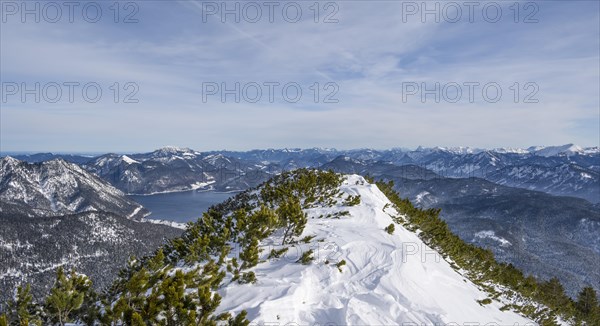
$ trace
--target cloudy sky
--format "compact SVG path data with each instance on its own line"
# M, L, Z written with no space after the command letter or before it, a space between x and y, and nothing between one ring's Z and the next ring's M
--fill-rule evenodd
M138 152L173 144L202 150L298 147L373 148L432 146L517 147L574 143L584 146L600 146L600 10L598 1L478 2L471 7L467 2L425 2L375 1L316 2L312 1L227 2L224 9L220 2L158 1L100 2L77 2L72 8L59 1L56 5L29 0L24 8L20 2L2 1L0 72L2 81L0 151Z

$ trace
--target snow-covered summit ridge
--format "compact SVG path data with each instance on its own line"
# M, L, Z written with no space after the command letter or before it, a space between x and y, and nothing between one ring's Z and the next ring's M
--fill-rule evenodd
M152 152L152 156L157 157L163 157L173 155L195 155L201 154L189 148L184 148L173 146L165 146Z
M413 151L418 152L424 152L428 153L433 152L444 152L457 155L476 154L483 152L490 152L506 154L527 154L537 156L549 157L565 155L567 156L578 155L588 155L600 153L600 147L583 147L573 144L564 144L566 145L550 146L531 146L527 148L518 148L506 147L489 149L466 147L442 147L438 146L430 148L420 146ZM403 150L406 152L412 152L409 150Z
M339 202L335 205L309 208L305 210L308 217L307 225L299 239L309 236L314 236L315 241L308 244L294 246L282 259L267 259L270 249L280 249L281 233L277 232L261 242L264 250L260 257L264 262L251 269L256 274L258 281L254 284L243 284L231 283L219 290L222 300L219 310L238 313L245 309L248 313L248 319L259 324L273 322L309 325L328 323L339 325L383 325L409 323L428 324L439 324L475 322L524 325L533 322L512 312L500 310L501 304L495 301L488 305L482 305L476 301L485 299L488 295L456 271L412 232L397 224L394 234L385 233L384 228L393 223L392 217L398 214L384 194L374 185L368 184L360 175L347 176L340 189L344 196L360 195L361 203L355 206L346 206ZM314 260L309 266L296 263L300 253L310 249L314 250ZM340 210L350 212L338 218L325 218L339 214ZM347 263L339 271L335 264L343 260Z
M564 155L587 154L596 154L600 152L599 148L597 147L582 148L582 147L572 144L565 144L567 145L555 146L542 146L530 147L528 150L529 152L539 156L549 157L553 156Z
M131 263L124 274L131 276L117 279L113 287L125 290L107 295L104 301L110 304L128 304L124 298L138 297L130 308L144 313L146 307L155 306L165 294L177 292L189 305L181 314L195 313L197 308L210 301L212 309L203 314L209 319L222 321L241 318L259 325L270 323L303 325L330 324L340 325L443 324L465 325L469 323L507 325L529 325L554 319L557 315L542 303L547 299L524 291L519 286L532 283L511 266L496 262L491 252L467 244L451 232L439 217L439 210L418 210L394 191L392 183L371 184L358 175L344 175L312 169L297 169L274 177L260 186L241 193L210 209L196 222L190 223L181 238L174 239L150 256ZM141 278L149 279L133 293L124 285ZM154 318L176 318L166 311L152 311ZM174 289L164 287L170 283Z
M499 153L531 154L537 156L549 157L567 155L565 156L580 155L587 155L596 154L600 153L600 147L583 147L573 144L564 144L566 145L552 146L532 146L526 149L518 148L499 148L492 150Z

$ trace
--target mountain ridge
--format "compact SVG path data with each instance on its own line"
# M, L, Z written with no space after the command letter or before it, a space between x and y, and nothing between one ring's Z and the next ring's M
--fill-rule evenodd
M54 216L91 211L104 211L119 214L132 219L141 219L149 213L145 208L125 197L124 193L77 165L58 158L40 163L28 163L9 157L0 158L0 200L23 204L36 210L39 215L48 216Z
M240 191L257 185L278 173L298 168L314 168L322 166L342 156L365 163L385 162L400 166L415 165L445 177L465 178L478 177L509 186L543 191L551 194L572 196L586 199L595 203L600 203L600 177L600 147L583 148L572 144L558 146L533 146L526 149L475 149L467 147L450 148L442 147L425 148L421 146L415 150L398 149L380 150L365 149L343 150L314 148L308 149L276 149L241 151L212 151L200 152L189 148L167 147L146 153L120 154L106 154L92 158L81 164L84 168L98 175L127 194L149 194L195 190ZM536 166L536 174L523 179L527 171ZM568 167L561 170L560 166Z

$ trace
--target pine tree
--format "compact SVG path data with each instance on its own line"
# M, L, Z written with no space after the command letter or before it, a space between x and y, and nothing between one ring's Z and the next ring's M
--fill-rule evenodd
M247 312L244 310L242 310L234 319L230 319L229 323L227 324L230 326L247 326L251 323L246 319L247 315Z
M8 309L7 324L9 319L21 325L28 325L31 323L37 323L41 320L36 316L38 315L37 306L33 299L33 297L30 292L31 292L31 288L29 284L24 287L18 286L17 290L17 294L15 300L9 301L8 305Z
M128 305L127 300L123 295L114 304L111 309L111 317L112 324L116 325L120 321L127 322L125 321L130 321L132 313L132 308Z
M598 301L596 291L592 287L588 286L589 287L584 287L578 296L575 306L578 311L584 318L591 317L600 317L600 316L592 316L598 313Z
M205 325L210 319L212 315L215 311L219 305L221 301L221 297L218 293L212 294L208 286L202 286L204 287L199 287L197 291L200 311L197 318L198 324Z
M301 235L307 222L306 216L302 209L301 205L298 199L294 197L290 197L285 200L276 211L279 216L280 227L281 225L284 229L284 234L282 242L282 246L288 243L290 237L297 236Z
M256 276L254 272L250 271L251 272L243 273L241 277L238 278L238 283L243 284L254 283L257 281Z
M95 321L99 319L100 314L100 310L97 304L99 296L94 290L92 286L92 282L86 275L76 274L74 270L70 274L70 279L73 283L74 288L76 292L83 293L84 297L82 305L74 313L74 318L83 322L87 325L93 325Z
M163 309L163 305L160 299L161 294L158 288L155 286L150 294L146 299L145 304L143 310L143 319L149 323L153 325L158 324L157 322L159 315Z
M46 299L45 309L48 315L51 317L52 321L57 323L61 326L72 319L71 313L75 310L79 309L82 305L84 300L84 293L79 292L75 287L73 278L70 278L66 276L61 266L57 272L56 280L54 285Z
M131 276L127 282L126 287L127 292L129 299L128 305L129 304L144 293L148 287L149 275L148 271L144 268L142 268Z
M569 297L564 293L564 288L560 282L555 276L549 280L545 282L540 285L540 291L545 300L544 300L547 304L553 308L562 308L566 307L571 304Z
M301 256L296 262L302 263L304 265L310 264L314 259L313 255L312 257L313 251L314 250L310 249L302 254Z
M140 315L136 312L135 311L132 315L131 322L131 326L146 326L145 322L144 321Z
M160 285L160 293L163 295L162 302L163 309L166 325L172 326L179 325L178 320L178 316L180 319L184 308L185 284L184 275L181 270L177 270L174 276L166 278Z
M165 257L164 252L162 248L160 248L153 257L149 260L148 264L148 268L152 271L156 271L163 267L165 263Z
M221 249L220 256L219 254L218 264L221 265L224 263L228 255L231 251L231 246L230 246L226 244Z
M207 259L209 256L209 251L210 239L208 234L204 234L204 235L196 237L188 247L189 253L185 257L186 262L191 263L195 263Z
M252 237L250 244L240 253L240 259L242 260L242 264L241 268L244 269L250 268L257 265L259 261L259 250L258 245L259 243L256 237Z
M384 228L384 229L387 233L391 235L392 234L393 234L395 230L395 226L392 222L391 224Z
M247 218L248 220L247 212L243 209L237 209L233 214L234 219L236 222L233 232L234 234L233 233L234 238L235 238L246 229L247 225Z
M359 194L355 196L350 195L346 200L345 199L344 205L351 206L355 206L360 204L361 200L361 196Z
M261 204L260 208L249 216L249 221L250 223L248 232L250 233L250 238L245 240L251 239L252 236L255 236L261 239L265 238L270 235L279 224L279 217L276 212Z

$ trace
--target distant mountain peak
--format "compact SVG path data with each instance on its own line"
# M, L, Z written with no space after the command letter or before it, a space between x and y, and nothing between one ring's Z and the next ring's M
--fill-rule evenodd
M526 149L509 147L501 147L503 148L498 148L492 149L492 151L497 153L504 154L511 154L509 153L518 154L528 154L530 151Z
M571 143L559 146L550 146L530 147L530 152L535 155L548 157L553 156L562 155L566 155L583 154L585 150L581 147Z
M1 162L3 166L5 164L12 165L16 165L22 162L10 156L6 156L1 158L0 159L0 164Z
M52 216L90 211L103 211L130 217L135 219L144 217L147 212L142 206L126 198L123 193L95 175L85 170L78 165L59 158L39 163L30 163L19 161L10 157L5 157L0 162L0 199L8 202L22 204L32 208L42 215Z
M128 164L130 164L141 163L133 159L126 155L122 155L121 158L122 160Z
M168 155L181 154L187 153L191 154L195 154L198 153L191 149L186 147L167 146L154 150L153 154L164 156Z
M338 155L331 163L343 161L344 162L348 162L356 164L360 164L362 165L365 163L360 160L354 158L348 155Z

